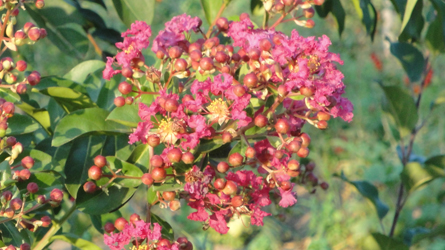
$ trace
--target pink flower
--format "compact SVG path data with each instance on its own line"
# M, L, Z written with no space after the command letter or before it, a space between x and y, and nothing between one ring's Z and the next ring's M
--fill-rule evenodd
M190 18L192 17L188 16L184 13L184 14L171 18L173 19L165 24L166 28L166 30L177 34L190 31L191 30L197 32L199 27L202 23L201 19L198 17Z
M129 136L129 144L133 144L138 141L140 141L144 144L148 143L147 142L147 138L149 134L150 129L154 127L150 121L146 121L144 122L139 122L137 127L135 131Z
M280 192L281 199L279 203L279 205L286 208L286 207L293 206L297 201L297 199L295 197L296 193L292 191L292 190L295 185L296 184L292 183L292 187L288 190L283 190L282 188L278 188Z
M250 207L251 212L252 210L251 219L251 224L254 225L259 226L264 226L263 219L265 216L269 216L272 214L262 211L259 207L252 204Z
M158 241L161 237L161 231L162 227L157 223L153 223L153 230L150 230L150 223L146 223L143 221L136 221L135 225L131 224L127 224L121 232L117 233L111 233L110 236L104 234L104 243L108 246L113 250L118 250L125 249L124 247L130 243L132 238L135 239L147 239L147 241Z
M107 61L106 66L103 72L103 78L107 80L109 80L115 75L121 73L121 70L114 70L112 66L113 62L114 64L114 59L111 57L107 57Z
M215 230L216 231L222 234L226 234L227 233L229 229L227 226L226 219L225 221L224 213L223 211L218 211L211 215L210 218L209 223L210 227L214 228Z
M166 54L169 47L177 45L186 38L183 36L185 35L167 31L160 31L156 38L154 39L152 47L152 51L156 54L159 50L160 51L164 52Z

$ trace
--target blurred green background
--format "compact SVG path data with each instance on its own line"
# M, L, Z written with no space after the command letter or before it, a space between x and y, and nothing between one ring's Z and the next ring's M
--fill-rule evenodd
M312 138L310 158L316 163L316 173L323 180L329 183L330 187L326 192L320 189L314 194L310 194L311 188L298 187L298 203L290 208L270 206L268 210L276 216L266 218L264 227L250 226L249 219L234 220L229 224L230 230L227 235L220 235L212 230L202 231L200 223L186 220L190 210L184 205L180 211L172 212L157 208L153 211L166 220L176 229L175 236L187 236L197 249L376 249L371 236L372 231L388 234L393 218L400 173L402 166L396 151L397 142L387 117L381 111L383 92L377 84L404 86L412 91L417 87L405 84L406 75L397 60L389 52L389 44L384 37L396 40L400 27L400 21L388 0L373 1L379 14L377 30L373 43L367 34L351 2L342 0L347 16L345 30L340 38L335 19L330 15L325 19L314 17L316 25L313 29L302 28L291 22L281 25L277 28L289 35L293 28L305 36L315 36L328 35L332 41L331 51L340 54L345 63L339 67L345 75L346 95L354 105L354 120L349 124L338 119L329 121L329 129L321 131L306 125L305 130ZM438 179L409 196L396 229L395 237L408 242L412 233L423 228L430 229L445 224L445 185L443 179ZM21 49L29 63L43 75L63 75L83 60L99 59L91 45L85 58L74 59L63 54L48 39L31 46ZM438 108L430 115L425 127L421 130L414 144L414 154L426 157L445 153L444 119L445 107ZM199 0L163 0L157 2L152 26L154 38L159 30L164 29L164 23L174 16L184 13L202 18L204 27L208 27ZM367 180L378 188L380 199L389 206L390 211L380 224L375 209L371 202L359 194L355 187L332 175L343 171L349 180ZM429 55L434 72L431 84L425 91L422 101L420 117L426 118L430 103L444 87L445 71L445 60L443 56ZM108 12L93 3L82 2L82 7L95 10L106 22L107 26L122 32L126 29L112 7L111 0L107 0ZM88 216L80 214L70 227L86 232L83 236L106 248L102 242L102 236L90 225ZM440 236L423 240L413 245L410 249L445 249L444 232ZM121 209L125 217L134 212L145 214L143 203L145 196L142 192L137 192L136 197ZM250 0L233 0L223 14L228 18L250 10ZM377 70L371 58L372 52L381 60L383 71ZM99 41L100 47L114 54L116 49L106 43ZM56 243L51 249L62 249L63 245ZM68 15L73 8L67 4L65 9ZM257 23L261 23L262 17L252 17ZM423 10L428 11L429 1Z

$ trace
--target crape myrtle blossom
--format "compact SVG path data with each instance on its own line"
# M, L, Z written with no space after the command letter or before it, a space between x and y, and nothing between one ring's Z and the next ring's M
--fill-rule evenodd
M154 228L150 229L152 225L141 220L138 220L131 223L126 224L122 231L118 233L111 233L110 235L104 234L104 243L113 250L121 250L126 248L124 247L134 240L144 242L143 245L149 246L149 250L162 237L161 232L162 227L157 223L153 223L153 227ZM161 248L156 249L173 250L179 250L179 244L176 242L169 247L164 246Z
M117 54L114 59L108 56L105 70L103 72L103 77L108 80L115 75L121 73L121 70L114 70L113 64L115 60L120 67L124 68L132 66L132 60L136 59L144 61L141 50L146 48L150 45L149 39L151 35L151 27L143 21L135 21L135 23L131 24L131 28L122 34L123 39L124 38L123 42L116 43L116 47L121 50Z
M302 131L306 125L326 130L330 117L340 117L349 123L352 119L352 105L344 96L343 74L336 66L343 64L338 54L328 51L331 42L326 35L320 38L300 36L295 30L289 36L272 28L255 28L248 16L243 14L239 21L230 22L223 18L216 21L218 28L205 34L200 27L202 22L183 13L165 24L165 29L159 32L153 42L151 49L161 61L160 66L141 65L141 49L148 47L149 27L139 23L123 34L124 42L117 45L122 50L116 57L118 65L145 69L145 79L127 77L126 81L137 87L137 94L119 90L127 98L136 95L135 102L128 105L137 105L140 121L129 137L129 144L149 144L149 164L140 180L146 185L160 187L166 184L173 186L172 191L159 191L153 204L176 211L180 206L181 199L194 210L186 218L202 223L204 228L212 228L223 235L229 231L228 223L232 217L249 216L251 225L262 226L264 217L271 216L268 206L275 204L286 209L297 203L296 185L302 185L315 192L317 187L327 190L328 184L319 180L314 171L315 163L300 164L300 160L309 156L310 136ZM144 237L144 230L132 230L130 234L121 233L107 236L107 240L118 246L128 244L131 239ZM110 77L121 72L111 66L114 59L110 58L103 75ZM139 97L145 94L153 95L152 102L143 102ZM223 44L218 37L221 33L231 39ZM193 37L203 35L198 40Z

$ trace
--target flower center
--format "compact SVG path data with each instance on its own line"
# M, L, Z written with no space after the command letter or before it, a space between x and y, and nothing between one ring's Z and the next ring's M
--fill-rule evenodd
M172 144L176 142L178 138L176 136L178 133L177 124L170 118L168 118L161 121L158 128L158 132L161 142L166 142Z
M310 55L306 58L308 59L308 64L307 64L312 74L313 73L318 72L320 66L319 57L315 55Z
M210 113L212 120L217 119L218 119L218 123L221 125L227 119L230 112L227 104L222 98L220 98L213 100L211 103L207 108Z

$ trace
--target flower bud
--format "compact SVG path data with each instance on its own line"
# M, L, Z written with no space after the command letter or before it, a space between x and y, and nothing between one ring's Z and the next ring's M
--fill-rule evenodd
M171 211L177 211L181 206L181 204L179 200L173 200L169 202L169 207Z
M96 191L97 187L95 183L91 181L87 181L89 182L86 182L83 186L84 191L87 193L94 193Z
M152 185L154 180L153 179L150 173L146 173L142 175L141 179L142 183L148 186L151 186Z
M223 173L227 172L229 170L230 166L225 162L220 162L217 166L217 168L218 172Z
M40 32L40 28L36 27L31 28L28 32L28 36L30 40L35 41L39 40L40 38L41 33Z
M22 200L19 198L15 198L11 200L9 205L11 209L12 208L14 210L20 210L23 204Z
M159 168L154 168L151 174L152 174L152 178L156 181L163 181L166 177L166 170L164 168L158 167Z
M37 184L33 182L30 182L27 186L27 190L28 192L33 194L38 192L39 188Z
M50 194L50 197L51 201L60 202L63 200L63 192L61 190L57 189L53 189Z
M182 154L181 160L186 164L191 164L193 163L195 159L194 155L190 152L186 152Z
M244 160L242 155L239 153L233 153L233 154L229 156L228 161L231 166L236 167L241 166L243 164L243 160Z
M116 107L121 107L125 105L125 98L121 96L119 96L114 99L114 103Z
M121 217L117 219L116 220L114 224L114 226L118 231L122 231L124 228L127 223L128 225L128 221L123 218L124 217Z
M108 222L104 225L104 231L108 233L112 233L115 229L115 226L112 224L114 223Z
M45 5L44 0L36 0L35 5L37 9L42 9Z

